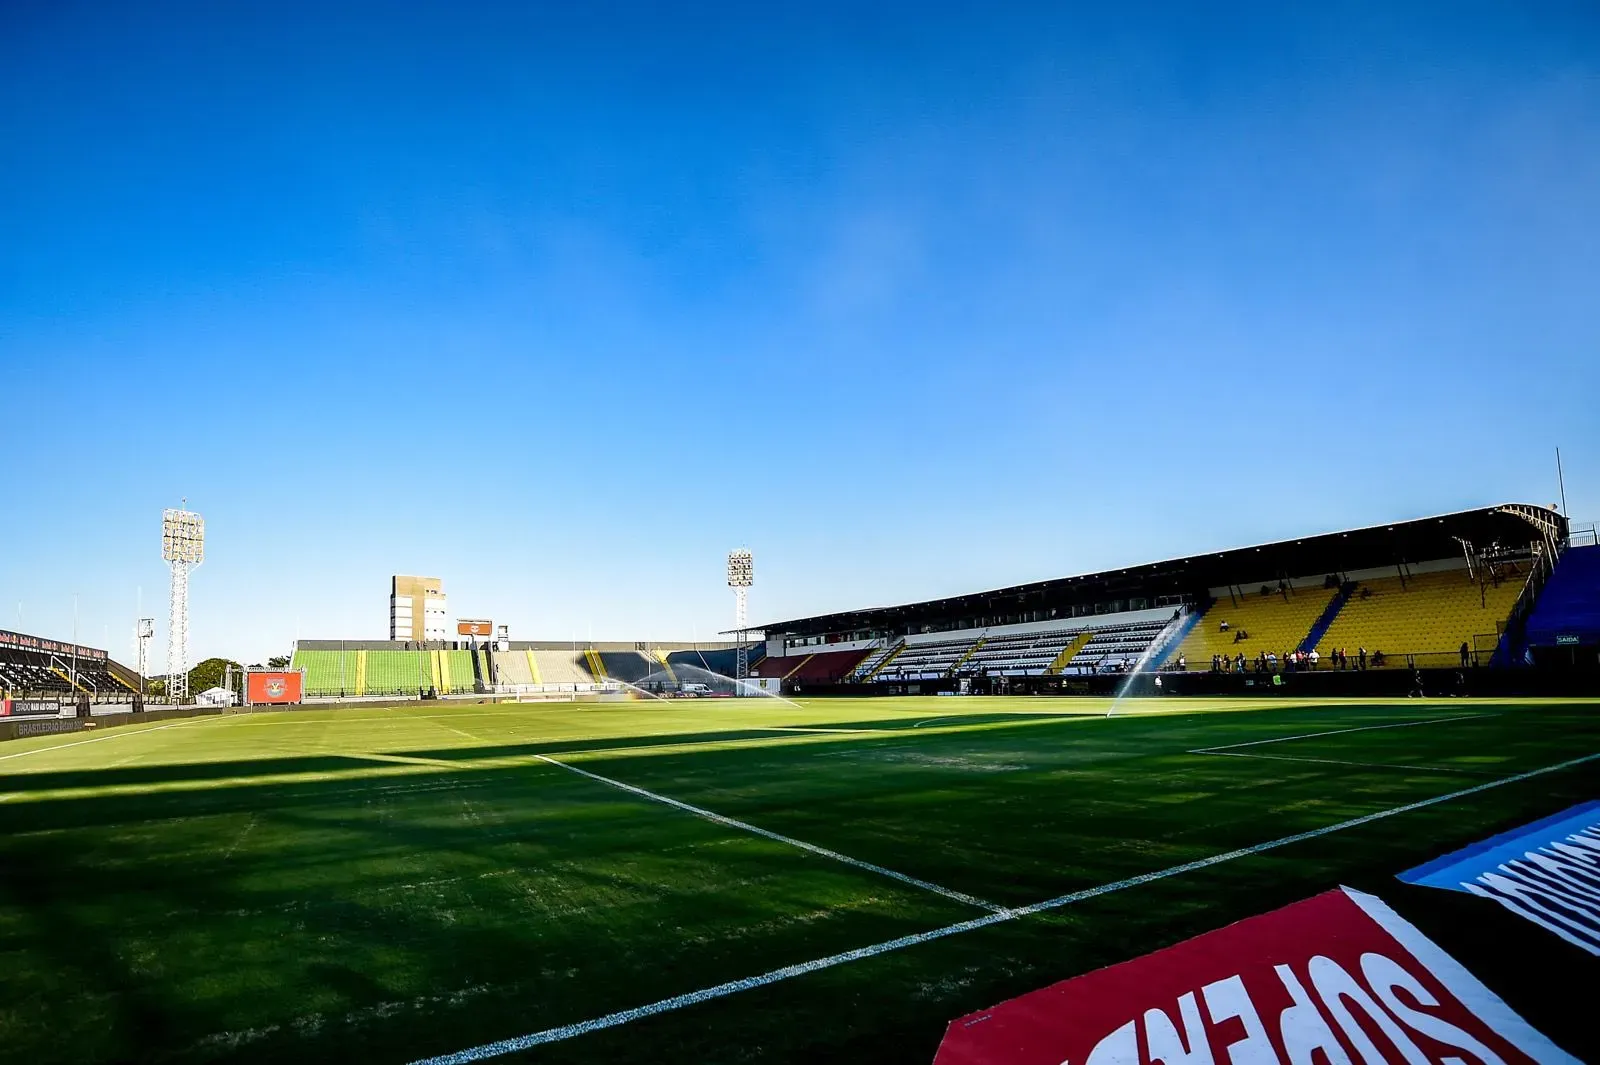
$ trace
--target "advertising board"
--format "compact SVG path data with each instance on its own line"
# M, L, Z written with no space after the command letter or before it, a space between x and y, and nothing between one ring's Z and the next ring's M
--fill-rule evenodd
M1142 1063L1324 1063L1383 1062L1574 1063L1578 1060L1537 1031L1444 951L1375 896L1339 888L1136 959L1069 979L952 1022L935 1058L936 1065L1134 1065Z
M253 705L279 705L300 703L303 698L303 671L261 671L249 670L246 676L246 703Z

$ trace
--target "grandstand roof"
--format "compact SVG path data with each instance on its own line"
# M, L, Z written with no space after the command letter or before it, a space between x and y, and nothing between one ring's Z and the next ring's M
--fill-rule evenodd
M1566 519L1550 508L1521 504L1503 505L1299 538L909 604L877 607L774 622L751 629L775 635L807 636L849 631L886 629L898 625L964 616L1001 614L1133 598L1153 600L1197 595L1208 589L1233 585L1247 587L1289 578L1372 569L1461 556L1460 537L1482 551L1497 543L1504 547L1523 547L1542 538L1525 514L1551 522L1565 535Z

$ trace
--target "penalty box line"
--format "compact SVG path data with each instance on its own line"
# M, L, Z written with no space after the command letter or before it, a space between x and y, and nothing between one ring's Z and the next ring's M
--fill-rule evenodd
M1461 715L1444 718L1435 718L1338 729L1251 741L1189 750L1190 754L1206 754L1233 750L1239 748L1286 742L1365 731L1430 725L1500 716L1493 713Z
M906 884L959 902L996 913L1005 912L1005 907L982 899L791 837L787 836L611 778L600 775L544 755L536 755L538 759L609 786L664 805L670 806L723 826L749 833Z
M1364 762L1345 760L1248 752L1218 750L1214 751L1194 751L1188 752L1213 756L1272 760L1301 763L1310 763L1364 768L1435 772L1477 776L1490 775L1481 772L1450 767L1422 766L1405 764Z
M462 1065L584 1035L837 966L1065 906L1104 895L1298 843L1467 796L1563 770L1600 759L1600 752L1592 754L1311 830L1069 894L1027 906L1007 909L955 924L867 946L691 992L574 1024L552 1028L417 1061L412 1065Z

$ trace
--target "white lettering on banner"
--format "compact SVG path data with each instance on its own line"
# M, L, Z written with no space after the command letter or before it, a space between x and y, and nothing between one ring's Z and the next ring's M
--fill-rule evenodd
M1226 1045L1228 1061L1233 1065L1277 1065L1278 1059L1259 1015L1241 978L1237 975L1211 983L1201 989L1213 1025L1228 1020L1237 1019L1243 1024L1244 1036Z
M1528 851L1523 861L1514 860L1501 864L1498 872L1485 872L1473 882L1463 882L1462 886L1472 893L1492 899L1518 915L1534 922L1593 954L1600 954L1600 893L1588 886L1596 881L1586 860L1568 861L1562 859L1583 853L1567 847L1564 853L1552 847L1541 853ZM1583 837L1587 833L1568 836L1568 842L1586 848L1593 845Z
M1550 830L1537 825L1513 834L1510 844L1499 844L1499 837L1478 846L1488 852L1480 857L1469 850L1445 857L1401 876L1410 882L1469 893L1493 900L1512 913L1536 924L1592 954L1600 955L1600 823L1593 820L1597 803L1588 803L1554 819L1561 827L1555 838L1540 833Z
M1349 1058L1326 1019L1289 965L1279 964L1273 968L1294 1003L1280 1013L1278 1024L1289 1065L1315 1065L1317 1052L1321 1052L1326 1065L1351 1065Z
M1175 1004L1182 1030L1166 1009L1148 1008L1139 1020L1126 1022L1100 1039L1082 1065L1216 1065L1213 1039L1232 1039L1222 1046L1228 1065L1381 1065L1398 1060L1414 1065L1469 1065L1466 1058L1456 1056L1430 1057L1412 1037L1412 1032L1470 1055L1473 1065L1507 1065L1491 1048L1447 1020L1424 1010L1441 1004L1423 983L1394 959L1369 951L1359 960L1363 982L1332 958L1317 955L1306 966L1312 992L1288 964L1275 965L1273 970L1292 1002L1275 1018L1281 1057L1243 979L1236 975L1200 988L1210 1025L1203 1019L1194 991L1183 994ZM1379 1046L1370 1033L1376 1027L1393 1052ZM1339 1038L1341 1033L1357 1053L1354 1063Z
M1140 1061L1136 1025L1136 1021L1129 1021L1099 1041L1088 1056L1085 1065L1139 1065ZM1070 1065L1064 1061L1061 1065Z
M1159 1009L1147 1010L1143 1017L1148 1058L1166 1065L1214 1065L1214 1060L1194 992L1189 992L1180 997L1178 1004L1184 1032L1181 1037L1166 1013Z
M1408 1006L1395 992L1397 988L1406 991L1420 1006L1437 1007L1440 1003L1420 981L1393 960L1377 953L1367 952L1361 958L1362 973L1378 998L1389 1011L1416 1031L1440 1043L1466 1050L1475 1056L1482 1065L1505 1065L1504 1060L1479 1041L1447 1020ZM1445 1058L1446 1063L1457 1062L1461 1059Z
M1309 976L1321 999L1340 1028L1355 1046L1362 1060L1369 1065L1383 1065L1391 1059L1380 1051L1346 1005L1346 1000L1360 1007L1398 1050L1408 1065L1429 1065L1429 1060L1394 1019L1352 975L1330 958L1318 956L1312 958L1308 966Z

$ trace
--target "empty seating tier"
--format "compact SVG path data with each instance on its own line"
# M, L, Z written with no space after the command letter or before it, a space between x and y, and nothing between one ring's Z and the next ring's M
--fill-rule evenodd
M1486 651L1491 649L1522 589L1526 575L1513 575L1496 583L1478 583L1464 569L1362 581L1317 645L1319 655L1326 659L1331 650L1341 648L1354 660L1361 648L1383 654L1389 667L1406 665L1404 655L1457 653L1461 643Z
M959 672L985 672L1012 675L1041 675L1052 666L1069 642L1082 633L1082 625L1040 632L988 636L966 661L960 664Z
M667 656L668 663L675 668L681 665L729 677L734 676L736 669L736 650L732 648L722 648L703 650L693 649L672 651ZM755 660L757 652L751 651L747 660L747 667Z
M1263 652L1281 656L1298 648L1337 593L1337 589L1317 586L1270 590L1266 595L1253 591L1235 601L1230 597L1218 599L1199 620L1192 631L1166 659L1170 666L1182 654L1189 670L1210 669L1212 655L1232 657L1243 654L1248 662Z
M395 694L425 691L433 687L431 657L433 652L411 651L368 651L363 679L362 694ZM308 652L313 654L327 652Z
M866 656L865 650L835 652L821 652L813 654L796 654L778 658L769 658L762 661L753 675L763 677L786 677L793 683L834 683L846 679L850 673Z
M981 638L969 634L956 639L910 643L873 678L879 681L905 681L941 678L948 675L958 662L963 660Z
M1170 622L1154 620L1109 625L1097 625L1093 635L1060 671L1064 674L1076 674L1124 671L1133 667Z
M535 650L533 653L542 684L594 684L594 678L583 664L583 650Z
M655 673L662 672L660 663L637 651L625 651L619 652L607 651L599 653L604 673L607 678L631 684L637 684Z
M291 669L305 669L305 690L307 694L327 695L356 694L356 651L296 650L291 660Z

